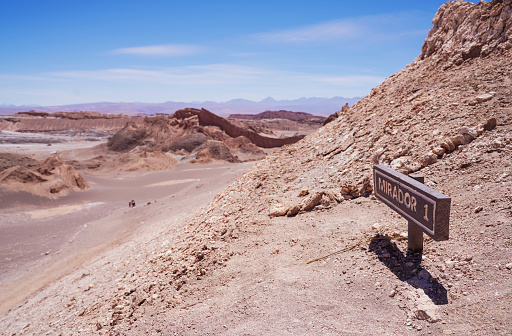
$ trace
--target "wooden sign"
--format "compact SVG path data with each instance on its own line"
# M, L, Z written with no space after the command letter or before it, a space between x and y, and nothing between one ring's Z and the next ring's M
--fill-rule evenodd
M413 225L437 241L448 240L449 236L449 219L451 202L451 198L421 183L410 177L400 173L393 169L382 164L378 164L373 166L374 188L374 192L376 197L409 221L410 226ZM411 239L411 232L409 232L409 239Z

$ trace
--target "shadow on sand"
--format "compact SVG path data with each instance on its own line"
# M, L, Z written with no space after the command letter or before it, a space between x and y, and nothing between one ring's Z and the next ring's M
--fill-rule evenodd
M381 262L389 268L391 272L397 276L401 281L406 282L415 288L419 288L423 290L426 295L430 298L435 305L442 305L448 303L447 292L446 288L425 269L421 266L422 254L420 253L412 254L408 252L405 256L396 245L396 243L390 241L388 236L377 235L371 241L369 245L369 250L375 253Z

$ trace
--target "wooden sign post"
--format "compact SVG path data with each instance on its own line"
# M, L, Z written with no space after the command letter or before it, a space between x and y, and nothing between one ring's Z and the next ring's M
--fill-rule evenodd
M451 202L451 198L423 184L423 177L416 175L406 176L387 166L379 164L373 166L374 188L375 196L395 211L408 220L408 249L414 253L419 252L423 250L423 232L437 241L448 240L449 236L449 219Z

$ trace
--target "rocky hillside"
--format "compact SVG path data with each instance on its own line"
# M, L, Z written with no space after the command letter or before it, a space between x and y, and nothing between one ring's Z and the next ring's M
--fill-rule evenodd
M314 134L267 157L217 197L203 213L190 223L181 243L154 257L141 267L140 272L154 274L149 278L128 277L124 281L132 287L147 288L147 295L156 295L172 307L173 297L184 295L195 286L195 279L219 270L235 254L258 256L234 248L235 242L254 242L246 246L271 254L268 242L278 243L269 236L258 236L264 232L278 232L282 226L308 222L307 211L333 211L346 202L371 194L372 166L377 163L387 164L405 173L414 172L425 175L427 184L452 197L451 238L448 244L428 244L422 266L429 271L417 275L418 260L392 257L389 266L397 276L378 283L390 297L399 296L387 310L398 305L404 310L409 322L399 334L423 325L416 321L449 321L453 330L483 334L500 330L501 335L512 327L503 312L512 298L512 288L508 279L512 260L510 195L512 188L512 123L511 90L512 66L510 1L495 1L475 5L461 1L448 2L440 8L421 55L401 71L391 76L358 103ZM160 304L158 300L147 303L122 303L128 314L103 306L90 314L86 321L95 320L90 316L106 316L108 311L114 312L111 330L123 330L150 325L153 320L138 313L142 305L145 312L159 310ZM377 241L370 247L377 251L377 264L394 255L402 255L396 244L388 241L382 244ZM376 267L375 260L369 256L349 264L358 266L353 275L358 282L358 270ZM372 227L353 227L354 232L342 238L353 242L365 235L372 235ZM422 288L431 299L432 309L423 308L428 303L419 301L414 288ZM373 225L390 240L396 224ZM467 46L473 42L486 52L467 54ZM500 301L496 301L492 286L501 282ZM239 305L245 302L257 303L241 294ZM303 254L307 248L304 243L294 253ZM107 301L112 302L121 293L113 293ZM491 34L494 26L500 27L500 34ZM277 220L281 216L297 216L289 220ZM478 302L477 306L466 306L468 300ZM442 324L432 327L442 334ZM415 284L411 290L403 284ZM294 247L297 240L287 241ZM285 243L282 249L291 249ZM250 264L261 262L251 259Z
M218 198L220 203L212 205L212 216L217 208L239 209L238 202L242 202L251 194L260 196L251 205L263 218L275 204L288 205L292 208L303 188L317 190L329 199L324 202L334 204L345 199L356 198L371 191L372 166L377 163L384 163L404 173L429 171L438 165L448 165L453 170L463 170L469 166L484 164L477 156L482 151L495 152L500 163L496 175L510 172L511 157L507 154L510 150L512 117L510 79L512 75L511 39L512 34L511 1L480 2L477 6L461 0L443 4L433 21L434 25L425 42L422 54L413 62L378 86L366 97L317 132L267 158ZM471 44L486 52L467 54L467 46ZM462 160L470 160L465 164L458 164ZM247 210L236 210L241 215ZM504 195L508 187L502 186Z

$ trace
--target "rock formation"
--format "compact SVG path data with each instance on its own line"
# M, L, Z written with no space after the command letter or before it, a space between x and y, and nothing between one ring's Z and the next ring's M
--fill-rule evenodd
M424 60L429 57L434 64L441 64L442 68L446 68L456 65L461 65L464 61L474 58L482 58L494 52L498 53L512 48L512 25L510 19L512 12L510 0L501 1L481 1L476 5L463 1L454 1L446 3L439 9L432 22L434 26L430 31L423 45L419 59Z
M232 162L237 162L238 158L230 150L248 155L255 154L248 159L260 158L265 154L258 147L268 148L277 147L296 142L303 137L297 136L286 138L274 138L262 136L251 130L234 125L228 121L206 110L184 109L178 111L171 116L163 116L145 117L142 124L129 123L108 141L108 149L117 152L127 152L139 147L152 151L158 150L189 154L193 152L197 154L195 162L209 162L213 160ZM207 158L208 154L212 156ZM219 142L223 142L222 146Z
M1 153L0 156L0 163L4 159L10 160L10 165L3 164L3 169L0 169L0 188L5 192L17 192L22 191L39 196L54 199L68 194L72 191L76 191L85 190L90 188L87 182L77 171L74 167L66 163L56 156L53 156L42 162L18 155Z
M257 146L264 148L282 147L282 146L294 143L303 138L302 136L296 136L285 138L275 138L265 137L247 129L238 127L232 124L224 118L218 116L204 109L199 110L197 109L184 109L176 112L173 116L174 118L183 119L188 118L194 115L198 117L199 124L203 126L217 126L229 136L235 138L240 136L244 136Z
M232 119L247 119L251 120L272 119L285 119L293 121L318 120L320 122L326 119L325 117L315 116L309 113L303 112L295 112L283 110L275 111L270 111L268 110L258 114L232 114L227 118Z

